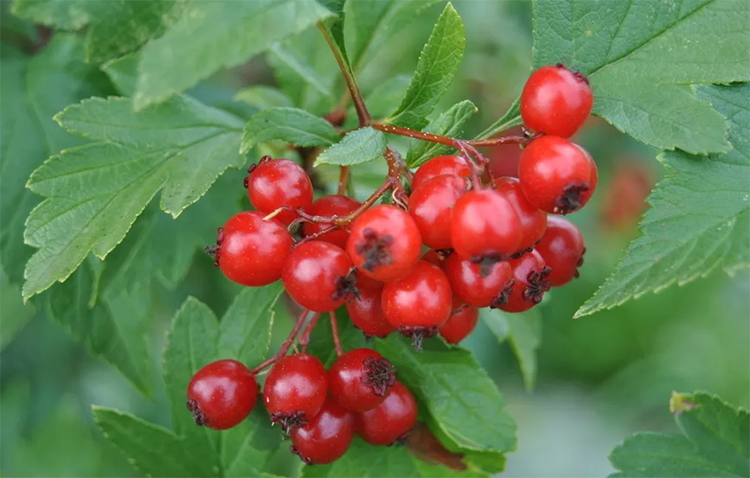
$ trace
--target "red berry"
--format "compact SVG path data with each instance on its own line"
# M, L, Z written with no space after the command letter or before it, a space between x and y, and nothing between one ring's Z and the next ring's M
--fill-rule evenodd
M593 95L587 79L583 74L569 70L562 63L555 66L543 66L531 74L526 83L522 92L520 105L521 115L526 126L539 132L566 138L572 136L583 124L591 112L593 104Z
M330 195L321 197L314 202L307 212L311 215L330 217L339 216L337 217L345 216L354 211L362 204L351 198L341 195ZM342 248L346 248L346 243L349 236L348 228L343 228L338 230L332 231L318 237L317 240L329 242ZM303 225L303 235L307 237L319 232L329 227L331 224L305 222Z
M515 178L503 177L494 180L493 184L497 191L505 196L515 208L521 223L522 233L523 237L518 248L519 251L523 251L533 247L543 236L547 226L547 214L537 208L528 201L524 195L522 190L520 181Z
M350 236L347 243L347 251L355 266L372 279L383 282L391 281L407 273L414 265L418 259L421 251L421 238L418 228L411 216L403 210L391 205L380 205L367 210L352 224Z
M522 153L519 169L519 176L524 194L533 205L546 212L557 214L567 214L582 208L588 201L595 190L598 180L596 164L591 157L583 148L557 136L543 136L532 141Z
M328 381L331 394L339 404L350 411L363 412L373 408L381 403L395 383L395 375L391 363L374 350L367 348L359 348L350 351L339 357L331 366L328 373Z
M431 159L418 168L414 175L411 182L412 190L414 190L422 185L430 179L437 176L444 175L449 175L461 178L468 178L471 174L472 170L467 160L459 156L447 155L435 157Z
M457 344L461 341L473 331L477 323L479 310L476 307L466 306L453 311L446 322L438 329L439 334L449 343L453 344Z
M452 254L446 261L445 270L453 291L469 305L480 308L489 306L495 303L501 303L506 300L513 282L513 275L511 267L508 262L502 261L489 264L477 264L462 258L456 254Z
M334 310L343 304L349 297L358 293L356 286L356 278L351 261L345 251L339 247L326 242L311 241L300 244L293 249L282 269L282 281L287 292L299 305L306 309L317 312L326 312Z
M439 250L431 249L424 253L420 260L433 264L444 270L445 266L445 262L450 255L451 250Z
M301 427L318 414L325 401L327 390L327 375L324 367L320 360L313 356L303 353L299 353L282 358L274 365L265 382L263 393L265 405L272 421L279 424L286 430Z
M400 279L385 285L382 295L382 306L384 315L387 321L398 329L403 334L414 338L415 345L418 349L422 338L434 335L437 331L437 327L446 321L452 310L452 291L448 280L444 272L438 267L420 260L414 267L410 273Z
M274 219L264 220L261 212L241 212L230 218L219 232L217 246L206 248L209 252L215 254L215 262L230 280L248 286L262 286L274 282L280 278L283 265L290 252L293 242L292 238L286 228Z
M511 202L498 192L490 189L470 191L459 198L453 210L451 230L451 238L455 251L460 255L475 262L479 262L483 260L503 260L517 251L522 238L522 232L521 223Z
M416 422L418 410L416 402L412 394L401 382L397 381L384 401L373 409L356 415L356 429L358 434L367 442L374 445L390 445L397 441L405 441L409 432Z
M551 269L548 279L552 286L562 286L579 275L577 268L583 264L583 256L585 249L583 237L575 225L562 217L550 216L547 231L535 249Z
M268 156L264 156L257 165L252 166L249 170L249 175L245 182L248 192L249 200L255 209L267 215L279 208L286 207L291 209L282 211L274 217L286 226L299 216L293 209L299 208L306 210L312 205L313 197L313 188L310 178L302 168L294 162L286 159L279 159L273 160Z
M350 446L355 430L355 415L345 409L329 397L318 414L302 427L292 430L290 434L292 443L291 451L299 456L307 464L325 464L333 462L342 456Z
M199 370L190 380L187 390L187 407L193 415L196 424L218 430L222 430L232 428L241 422L250 414L256 403L258 392L258 387L254 375L246 366L235 360L224 359L216 361L208 364Z
M550 289L550 283L548 279L551 268L547 267L541 255L537 251L533 251L517 259L510 260L509 263L513 271L515 281L512 287L512 292L508 295L506 303L493 303L493 306L508 312L523 312L533 307L541 301L544 293Z
M383 284L376 288L368 287L359 287L359 296L353 300L346 303L346 308L353 325L361 330L366 337L384 337L397 330L392 325L385 320L382 310L381 300Z
M465 179L450 175L440 175L432 178L413 190L409 200L409 212L418 226L423 243L429 247L439 249L448 249L452 247L451 238L451 225L452 209L459 197L466 192L466 183Z

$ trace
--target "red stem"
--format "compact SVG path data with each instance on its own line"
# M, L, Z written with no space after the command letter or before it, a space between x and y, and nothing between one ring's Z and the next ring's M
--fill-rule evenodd
M311 334L317 324L320 317L320 313L316 313L313 317L309 322L305 330L298 340L302 352L306 352L308 346L310 341Z
M308 316L309 311L305 310L299 316L295 324L286 341L283 342L277 353L251 370L251 372L255 375L267 367L275 363L285 356L293 343L301 328Z
M459 150L461 143L475 147L485 147L496 146L506 144L526 144L531 139L521 135L500 137L483 140L469 140L457 139L423 132L407 128L397 126L375 123L370 126L384 132L408 137L445 145Z
M350 172L350 168L347 166L340 166L340 174L337 195L345 195L349 178Z
M339 356L343 355L343 350L340 339L338 326L337 322L337 318L334 311L330 311L330 318L332 331L332 335L336 354Z

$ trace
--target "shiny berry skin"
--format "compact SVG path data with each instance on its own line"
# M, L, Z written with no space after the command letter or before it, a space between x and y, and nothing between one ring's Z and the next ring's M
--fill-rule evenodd
M479 310L476 307L466 306L453 311L446 322L438 328L438 333L444 338L446 342L453 344L458 344L473 331L477 323Z
M591 112L593 105L593 95L587 79L583 74L569 70L562 63L554 66L544 66L533 72L528 79L523 89L520 102L521 115L526 126L536 131L565 138L572 136L583 124Z
M575 225L562 217L550 216L547 231L541 241L534 249L541 255L545 262L551 269L548 279L552 286L560 286L567 283L579 275L577 268L583 264L583 256L585 252L585 247L582 235Z
M245 179L249 200L255 209L267 215L282 207L288 207L292 210L285 210L278 213L275 218L286 226L299 216L293 209L299 208L306 210L311 207L313 200L313 189L311 180L303 168L291 160L283 159L272 159L265 155L259 163L249 168L249 176Z
M423 242L426 246L437 249L448 249L452 247L451 236L451 227L452 209L456 202L466 191L466 180L452 175L440 175L432 178L413 190L408 203L408 210L418 227Z
M361 203L349 197L340 195L329 195L317 199L307 211L308 214L313 215L329 217L338 216L338 217L345 216L354 211L361 205ZM316 238L316 240L328 242L345 249L347 240L349 236L348 228L341 228L343 229L334 230ZM330 227L330 224L305 222L302 227L303 235L307 237Z
M367 442L374 445L390 445L397 441L402 441L406 439L410 431L416 422L418 411L416 402L412 394L401 382L397 381L384 401L373 409L356 415L356 432Z
M280 278L283 265L291 250L293 243L293 239L285 227L275 219L263 220L264 214L256 211L238 213L229 219L219 233L216 247L209 248L215 255L215 262L226 276L232 281L248 286L263 286L274 282Z
M497 191L506 197L514 207L517 213L521 223L523 237L517 251L523 251L534 246L543 236L547 226L547 214L536 207L528 201L523 193L520 182L517 178L504 177L493 180L493 185Z
M318 414L302 427L292 430L290 434L292 443L291 451L299 456L307 464L325 464L330 463L338 459L348 450L355 433L355 414L346 410L329 397Z
M544 293L549 290L551 286L548 277L550 273L550 269L545 263L541 255L535 250L529 253L524 254L521 258L508 261L512 269L515 282L505 304L494 304L492 306L508 312L522 312L530 309L541 301Z
M328 382L331 395L338 403L348 410L355 412L362 412L372 409L383 401L395 383L395 375L392 365L376 351L368 348L359 348L350 351L337 358L330 368L328 374Z
M272 421L281 425L283 429L288 430L302 426L316 416L325 402L327 391L327 373L321 361L314 356L303 353L285 356L274 365L265 382L263 392L264 403Z
M375 280L383 282L391 281L409 272L418 259L421 252L421 238L418 227L410 215L397 207L390 205L378 205L364 212L351 226L351 233L347 243L347 251L355 266L364 274Z
M464 158L458 156L448 155L432 158L417 169L411 183L412 191L421 186L430 179L442 175L449 175L460 178L466 178L470 177L472 170L470 166Z
M595 190L598 180L598 174L595 162L583 148L560 137L554 136L543 136L532 141L523 151L519 165L519 177L524 194L531 204L548 213L559 214L568 214L578 210L586 204Z
M445 262L445 271L454 293L471 306L480 308L489 306L495 303L501 303L507 299L507 294L506 290L513 284L513 275L511 267L507 261L494 262L488 265L484 265L473 263L469 260L462 258L456 254L452 254Z
M326 312L334 310L343 304L349 298L357 295L356 280L352 263L345 251L339 247L330 243L317 241L311 241L297 245L290 254L282 270L282 281L287 292L299 305L306 309L317 312Z
M256 404L258 393L258 386L255 378L251 371L243 364L235 360L225 359L210 363L201 368L190 380L187 390L187 407L193 415L196 424L218 430L223 430L231 428L243 421L250 413Z
M346 308L353 325L361 330L366 337L384 337L397 330L396 328L386 321L382 311L381 300L383 286L382 284L378 287L359 287L359 296L353 300L346 302Z
M436 328L446 321L452 310L452 291L448 280L445 274L439 267L423 261L419 261L408 275L385 285L382 294L382 307L385 318L403 334L415 338L415 345L418 349L422 337L428 337L433 335L437 332Z
M455 252L463 257L477 262L484 259L499 260L506 258L517 251L522 238L522 229L520 220L515 209L509 200L495 190L487 189L470 191L459 198L453 210L451 229L451 238Z

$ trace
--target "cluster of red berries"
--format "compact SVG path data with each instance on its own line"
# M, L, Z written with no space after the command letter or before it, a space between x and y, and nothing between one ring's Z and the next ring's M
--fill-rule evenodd
M250 169L245 184L254 210L232 216L219 231L216 245L209 248L216 264L229 279L248 286L264 286L280 279L290 297L304 309L317 313L331 312L345 305L352 323L367 336L383 337L396 331L412 338L418 349L423 338L439 334L449 343L458 343L476 327L479 308L490 307L517 313L537 305L551 286L561 286L577 276L585 249L579 229L559 215L574 212L586 204L597 186L597 165L583 148L566 140L580 128L592 109L593 97L586 78L559 65L540 68L531 75L521 96L521 115L530 133L519 163L518 178L481 176L478 166L463 156L439 156L428 161L413 174L410 196L397 198L403 206L383 204L370 207L343 195L324 196L313 202L313 184L304 170L292 160L264 158ZM368 442L383 445L394 442L411 428L416 418L416 405L409 391L395 379L389 362L372 349L356 349L340 356L327 373L318 359L303 353L282 358L273 367L264 386L264 401L272 420L290 433L294 451L309 463L329 463L344 454L356 430ZM255 403L258 388L253 373L237 361L225 360L210 364L196 374L188 389L188 405L198 423L219 429L231 427L246 417ZM299 223L299 240L295 242L292 232Z
M404 440L417 420L417 405L412 393L396 377L392 365L377 352L368 348L358 348L339 356L327 372L319 359L306 353L298 353L281 358L272 368L263 387L263 401L273 423L279 424L292 440L291 450L307 464L324 464L334 461L343 455L349 447L356 433L368 443L385 446ZM188 406L197 424L220 430L231 428L245 419L256 405L258 387L254 374L242 364L234 360L221 360L206 365L194 375L188 387Z

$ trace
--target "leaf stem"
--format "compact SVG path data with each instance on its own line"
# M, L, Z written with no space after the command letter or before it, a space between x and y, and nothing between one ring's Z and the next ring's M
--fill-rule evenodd
M332 335L335 349L337 356L342 356L344 352L341 344L338 326L337 319L335 311L330 311L330 319L332 331Z
M282 344L277 353L251 370L252 375L256 375L264 369L277 362L284 357L292 345L303 325L306 321L312 312L305 310L299 316L294 326L287 339Z
M337 193L339 195L345 195L349 178L350 172L350 168L347 166L340 166L340 174Z

